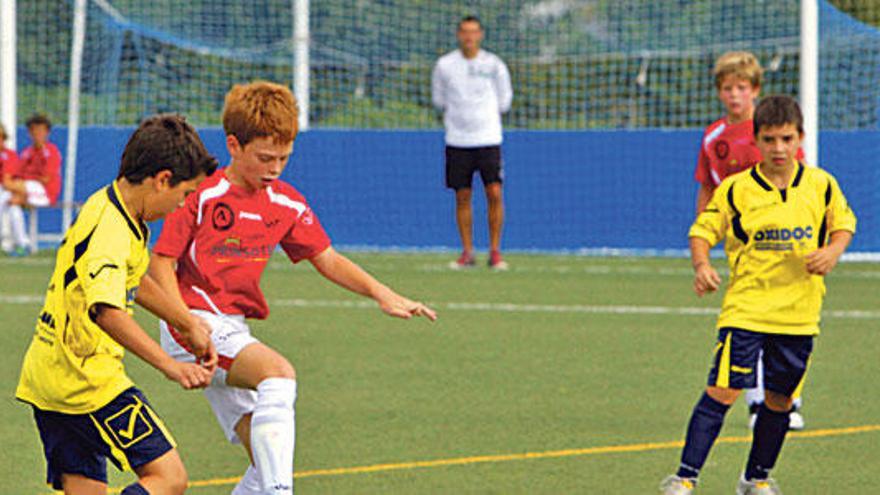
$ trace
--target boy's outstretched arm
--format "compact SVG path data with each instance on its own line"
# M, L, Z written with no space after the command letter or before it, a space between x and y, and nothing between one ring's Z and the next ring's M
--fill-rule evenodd
M211 332L210 326L200 318L190 313L179 292L176 277L173 266L174 260L166 257L168 261L165 265L170 271L170 281L163 284L159 280L167 280L169 276L160 268L155 268L160 255L151 257L149 272L142 277L135 300L140 305L178 330L187 341L192 352L200 361L203 366L213 371L218 362L218 356L210 336ZM155 273L165 278L158 279Z
M313 265L325 278L351 291L373 299L378 303L383 312L391 316L408 319L414 316L423 316L434 322L438 316L435 311L422 303L410 300L400 295L381 283L349 259L335 251L332 247L328 248L309 260Z
M162 349L138 324L126 311L106 304L99 303L92 306L89 311L90 318L118 343L164 374L167 378L180 384L184 389L201 388L207 386L210 382L213 372L198 364L178 362L166 353Z

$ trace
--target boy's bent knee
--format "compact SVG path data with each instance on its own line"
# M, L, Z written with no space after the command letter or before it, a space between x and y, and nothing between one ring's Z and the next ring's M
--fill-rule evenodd
M765 392L765 405L771 410L775 412L786 412L790 411L793 405L793 401L792 397L779 393L767 390Z
M741 393L741 389L736 389L719 387L709 386L706 390L707 394L715 400L726 405L732 405L737 399Z

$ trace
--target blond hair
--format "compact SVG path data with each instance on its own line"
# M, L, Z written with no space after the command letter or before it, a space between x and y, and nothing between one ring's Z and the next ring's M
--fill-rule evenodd
M234 85L225 98L222 120L225 133L236 137L242 147L256 138L271 137L275 143L282 144L293 142L298 132L298 112L296 98L286 86L266 81L257 81L243 85Z
M727 77L733 75L738 79L750 82L753 88L760 88L762 84L763 71L758 60L752 53L743 51L731 51L722 55L716 60L713 72L716 88L720 89L723 82Z

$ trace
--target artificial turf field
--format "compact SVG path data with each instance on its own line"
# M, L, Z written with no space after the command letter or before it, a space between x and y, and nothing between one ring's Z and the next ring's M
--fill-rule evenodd
M298 494L431 493L535 493L652 494L660 480L675 469L686 422L705 382L715 338L713 310L720 305L720 295L699 299L692 294L689 261L682 259L510 256L511 271L491 274L484 266L457 273L444 268L452 255L352 253L352 258L401 293L430 302L441 314L437 323L386 318L372 303L325 282L307 263L294 267L279 255L271 262L263 283L272 311L268 320L251 324L256 335L292 360L298 372L296 486ZM880 264L843 263L829 276L824 318L805 391L807 431L788 440L774 474L786 494L880 494L880 408L878 350L880 346ZM0 314L2 347L0 421L0 494L50 494L44 483L45 464L29 408L12 398L21 359L29 341L53 260L49 252L25 259L0 259ZM125 357L129 374L150 399L178 441L195 494L228 494L247 464L242 448L227 444L200 392L185 392L131 355ZM745 405L735 405L704 470L698 493L732 493L749 451ZM156 321L139 307L138 319L156 337ZM119 488L132 480L110 468L110 485Z

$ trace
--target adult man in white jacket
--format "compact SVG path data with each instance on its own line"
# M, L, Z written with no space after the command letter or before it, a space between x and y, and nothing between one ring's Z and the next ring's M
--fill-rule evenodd
M501 115L509 110L513 96L508 68L498 56L480 48L484 33L479 19L469 15L459 22L457 33L459 48L441 57L435 65L432 76L432 98L434 106L443 113L445 131L446 185L456 192L456 218L463 249L461 256L450 265L455 269L474 266L472 220L472 180L474 172L479 170L487 197L490 246L489 267L498 270L508 269L500 253L500 243L504 212L502 196L502 167L501 148L502 138Z

